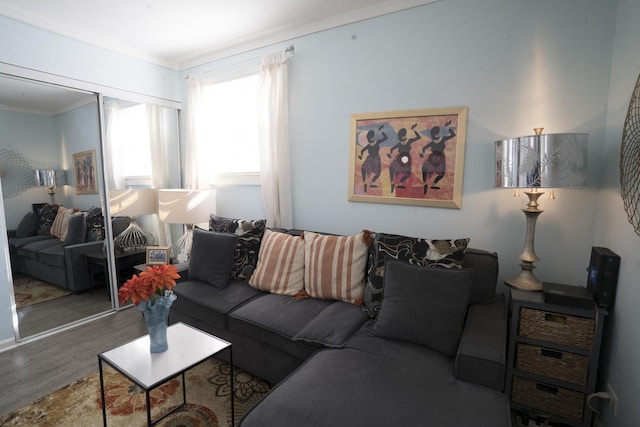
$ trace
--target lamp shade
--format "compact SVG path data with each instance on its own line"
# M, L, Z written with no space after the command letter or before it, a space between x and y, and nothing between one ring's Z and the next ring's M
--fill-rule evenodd
M160 220L166 223L179 224L195 224L208 222L211 213L215 213L216 199L214 190L197 190L175 189L162 189L158 191L158 214Z
M156 212L156 189L126 189L122 190L109 190L110 216L119 216L136 217L141 215L152 214Z
M65 170L52 170L54 169L35 169L35 177L36 185L41 186L53 187L56 186L65 185L66 181Z
M586 185L587 172L587 134L573 133L545 134L511 138L495 142L496 178L495 187L524 188L555 188Z

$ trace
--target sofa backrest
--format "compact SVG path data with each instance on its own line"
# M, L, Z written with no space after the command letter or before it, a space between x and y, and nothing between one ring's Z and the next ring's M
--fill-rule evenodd
M469 303L472 304L489 304L493 302L496 288L499 268L497 253L484 250L471 248L466 248L463 268L467 268L474 271L473 283Z
M489 304L493 302L496 288L499 268L497 253L480 249L470 248L466 248L463 268L473 269L474 273L471 294L469 300L469 304ZM270 228L274 231L277 231L297 236L302 234L305 230L295 229ZM318 232L322 234L332 234L330 233ZM369 270L369 266L367 266L367 273Z

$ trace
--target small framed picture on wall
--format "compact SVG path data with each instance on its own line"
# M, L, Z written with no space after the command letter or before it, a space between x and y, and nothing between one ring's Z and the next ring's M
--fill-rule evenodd
M146 264L151 265L157 265L168 264L170 261L170 246L149 246L146 250Z

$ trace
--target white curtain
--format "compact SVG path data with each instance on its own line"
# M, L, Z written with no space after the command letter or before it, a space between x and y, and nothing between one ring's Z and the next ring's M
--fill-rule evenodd
M120 154L118 139L118 133L120 128L119 119L119 112L120 110L118 101L114 99L109 99L105 101L105 120L106 126L105 130L106 144L108 155L108 177L110 189L123 189L125 185L124 172L121 168L122 162L119 160Z
M165 108L155 105L147 105L147 116L149 129L152 188L156 189L169 188L169 182L168 175L169 167L169 150L167 138L168 134L165 117L167 112ZM153 214L152 219L153 234L159 238L158 244L164 246L171 246L172 242L170 230L170 225L161 222L157 214Z
M288 133L288 90L287 53L283 51L263 57L259 83L259 134L261 169L261 182L267 222L268 226L272 227L293 228L292 216Z
M188 81L187 112L187 137L185 147L185 187L191 189L209 189L208 170L201 166L202 155L199 151L199 146L206 143L205 139L207 124L209 119L203 110L203 102L205 87L211 83L204 74L189 76Z

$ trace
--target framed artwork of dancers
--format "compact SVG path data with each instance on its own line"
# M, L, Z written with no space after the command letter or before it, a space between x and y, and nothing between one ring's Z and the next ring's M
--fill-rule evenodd
M467 114L468 107L455 107L451 108L427 109L355 114L351 118L349 196L349 200L357 202L386 203L447 208L461 208Z
M82 152L73 154L74 177L75 181L75 191L77 195L88 194L98 194L98 186L96 172L96 150L90 150Z

